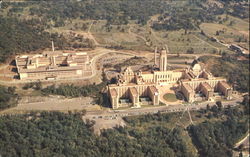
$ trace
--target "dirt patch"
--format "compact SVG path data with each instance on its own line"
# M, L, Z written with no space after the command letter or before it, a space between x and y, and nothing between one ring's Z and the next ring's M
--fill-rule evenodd
M104 116L94 117L90 117L86 116L86 118L84 115L83 120L86 121L87 119L95 121L95 123L92 128L93 128L95 134L100 135L102 130L108 129L112 129L116 127L120 126L124 127L126 124L122 118L123 117L112 116L108 116L102 117Z
M249 32L247 31L238 31L241 33L247 36L249 36Z
M5 110L1 112L2 114L9 113L20 113L34 111L60 111L64 112L69 111L78 111L85 110L89 111L96 110L101 110L100 106L98 105L93 104L93 99L89 97L83 97L68 99L70 98L56 97L43 97L37 96L39 97L25 97L20 100L19 103L16 107Z

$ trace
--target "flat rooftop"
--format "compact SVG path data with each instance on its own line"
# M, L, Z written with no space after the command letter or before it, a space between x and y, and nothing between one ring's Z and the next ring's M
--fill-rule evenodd
M48 66L42 66L44 67L39 67L34 69L30 69L22 68L19 69L19 73L32 73L47 72L63 71L76 70L81 70L84 68L81 66L71 66L73 67L67 66L53 66L55 67L51 66L50 67Z
M62 51L45 51L41 54L33 54L16 56L16 64L19 73L30 73L35 72L33 73L44 72L62 71L75 70L84 70L83 67L84 66L89 63L89 58L86 52L63 51Z

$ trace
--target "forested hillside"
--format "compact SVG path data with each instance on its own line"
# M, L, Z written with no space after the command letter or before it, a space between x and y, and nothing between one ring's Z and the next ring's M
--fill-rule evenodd
M113 130L106 130L99 136L94 135L91 128L94 123L90 122L84 123L81 118L81 114L67 114L56 112L51 112L33 113L25 115L5 116L0 116L0 154L3 156L65 156L108 157L112 156L121 157L141 157L146 156L169 157L193 157L197 156L216 157L228 157L232 155L232 147L235 142L246 134L248 126L248 115L240 107L222 110L221 108L213 108L197 112L192 112L196 117L197 122L205 122L203 123L196 123L195 125L188 127L189 135L183 125L189 124L189 119L187 115L183 118L181 123L177 123L183 113L160 114L131 117L126 117L124 120L128 123L125 128L119 127ZM199 152L194 151L196 148Z
M71 21L78 20L83 21L94 20L99 21L104 20L106 23L104 27L109 31L115 26L135 24L142 27L147 24L156 30L161 30L168 31L184 29L187 30L199 30L199 25L204 22L216 22L217 15L226 14L232 15L239 18L246 19L249 17L248 6L245 0L238 1L230 0L196 0L174 1L156 0L152 1L144 0L124 0L120 1L101 0L83 0L79 1L73 0L60 0L60 2L55 0L49 1L39 1L41 0L31 1L27 0L19 3L17 2L3 2L0 11L0 36L0 62L4 61L10 56L17 53L21 53L48 48L50 47L50 40L55 40L55 45L60 49L64 48L94 47L92 42L84 39L79 42L73 42L73 39L69 39L61 33L55 35L52 29L60 27L59 32L63 30L61 27L67 27L74 23ZM81 29L86 30L89 26L84 23L81 27L79 23ZM152 16L157 16L152 22ZM120 29L124 32L124 28Z
M48 34L50 33L44 31L44 29L43 25L38 25L37 20L33 20L21 21L16 18L8 18L0 17L0 62L1 62L5 61L8 57L17 53L25 53L32 51L39 50L50 47L51 43L51 39L55 41L58 47L62 47L61 48L65 46L66 41L62 36L60 37L56 34Z
M232 150L234 147L235 143L237 143L242 137L242 135L245 135L248 131L249 126L248 123L248 118L243 114L248 114L238 110L238 108L228 110L224 111L218 108L212 108L210 111L210 115L217 117L226 115L228 116L226 120L224 121L220 121L214 122L206 121L203 123L196 125L191 125L189 128L189 132L191 135L194 143L197 147L200 154L200 156L207 156L205 157L213 156L224 157L228 156L232 156ZM249 106L249 103L246 105Z
M17 99L18 97L16 93L15 92L15 87L7 87L9 88L2 86L0 86L0 110L7 109L5 108L15 107L13 106L17 105Z

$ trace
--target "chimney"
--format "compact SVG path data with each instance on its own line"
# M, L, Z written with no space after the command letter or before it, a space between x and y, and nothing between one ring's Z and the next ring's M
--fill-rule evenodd
M52 39L52 50L54 53L55 48L54 50L54 43Z

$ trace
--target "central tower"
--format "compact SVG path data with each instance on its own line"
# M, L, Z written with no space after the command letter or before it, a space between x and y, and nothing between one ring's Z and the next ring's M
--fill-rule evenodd
M165 49L162 50L160 54L160 71L167 71L167 58L168 48L166 45Z

